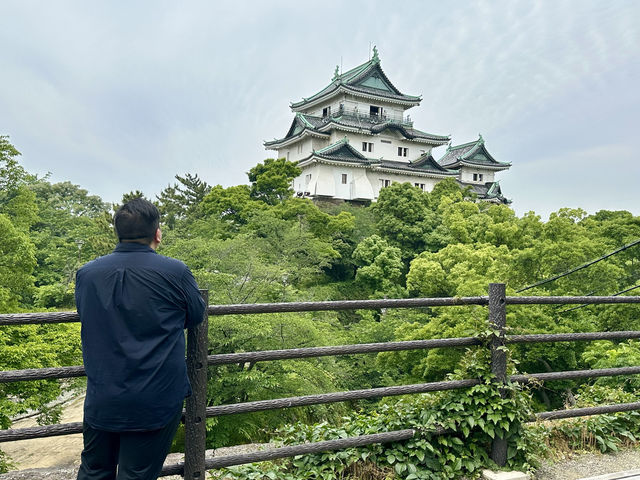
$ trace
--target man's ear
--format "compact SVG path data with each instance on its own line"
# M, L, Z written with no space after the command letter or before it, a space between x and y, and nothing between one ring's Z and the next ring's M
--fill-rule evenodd
M155 233L154 236L153 240L150 245L154 250L158 247L162 240L162 232L160 228L158 228Z

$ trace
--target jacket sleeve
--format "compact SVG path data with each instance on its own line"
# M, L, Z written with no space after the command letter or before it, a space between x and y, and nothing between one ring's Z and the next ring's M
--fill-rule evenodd
M186 296L186 311L185 328L190 328L197 325L203 321L203 317L206 307L205 303L200 293L198 286L188 266L182 276L182 286Z

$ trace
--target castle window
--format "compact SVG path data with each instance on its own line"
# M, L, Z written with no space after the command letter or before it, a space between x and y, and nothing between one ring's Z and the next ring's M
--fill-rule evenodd
M483 180L483 174L474 173L473 175L473 179L474 181L478 181L482 182Z
M377 116L381 115L382 111L381 113L382 108L377 106L370 106L370 116Z
M347 174L342 174L341 177L341 183L343 184L347 184Z
M388 179L379 179L380 181L381 188L387 187L391 185L392 183L392 181Z
M408 148L404 147L398 147L398 156L407 157L408 152Z
M329 106L325 108L323 108L322 116L325 117L329 116L331 113L331 107Z
M362 142L362 151L367 152L373 152L373 143L369 142Z
M419 188L424 191L425 189L425 184L423 183L414 183L414 186Z
M381 143L390 144L392 143L391 140L386 140L382 139L381 142Z

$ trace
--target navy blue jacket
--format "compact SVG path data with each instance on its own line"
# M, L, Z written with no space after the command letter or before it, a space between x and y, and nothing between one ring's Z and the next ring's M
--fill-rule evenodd
M95 429L117 432L154 430L165 426L181 408L185 397L192 393L186 373L184 328L195 326L202 321L205 307L195 280L186 265L180 261L157 254L151 247L136 243L119 243L112 253L85 264L76 274L76 305L80 317L83 358L88 381L84 410L84 420Z

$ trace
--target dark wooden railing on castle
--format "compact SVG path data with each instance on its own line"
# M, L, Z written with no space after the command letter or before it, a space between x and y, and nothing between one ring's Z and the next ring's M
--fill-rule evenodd
M488 296L468 297L316 302L209 306L203 323L187 332L187 364L194 394L187 400L185 414L185 463L164 466L162 476L180 474L189 480L203 479L206 470L293 456L374 444L402 441L413 437L415 432L409 429L271 449L247 454L205 458L206 418L217 416L363 399L468 388L481 382L477 379L471 379L404 385L211 406L206 407L207 365L238 364L293 359L419 349L446 348L484 345L485 341L475 337L453 338L305 348L207 355L207 316L214 315L324 311L363 309L463 306L473 305L488 306L489 321L495 333L490 342L492 369L498 382L538 382L640 374L640 366L572 371L566 371L507 376L506 354L504 346L521 343L640 339L640 331L518 335L506 335L506 305L603 304L640 303L640 296L575 296L556 297L505 296L505 284L489 284ZM57 379L84 376L83 366L66 367L5 371L0 373L0 383L47 379ZM0 431L0 442L78 433L82 431L82 423L65 424ZM635 410L640 410L640 402L538 413L532 421L575 417ZM79 318L75 312L0 315L0 326L31 324L77 322ZM497 438L492 446L491 457L499 466L506 462L506 442ZM202 291L203 295L208 305L208 291Z

